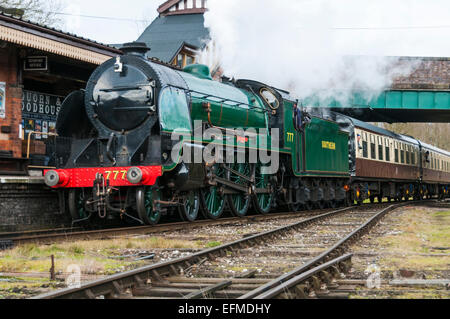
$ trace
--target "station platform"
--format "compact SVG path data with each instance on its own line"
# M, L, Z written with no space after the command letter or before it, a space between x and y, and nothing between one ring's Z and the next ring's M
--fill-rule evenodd
M60 207L58 193L46 186L42 176L14 176L2 175L0 178L0 232L9 232L42 229L44 228L49 229L70 225L70 219L68 215L61 212Z
M43 177L33 176L0 176L0 184L22 184L43 185L45 184L44 179Z

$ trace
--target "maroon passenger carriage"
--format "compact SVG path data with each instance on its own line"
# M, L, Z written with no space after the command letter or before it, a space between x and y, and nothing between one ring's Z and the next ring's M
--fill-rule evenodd
M352 138L355 146L351 152L353 171L354 187L357 187L357 201L361 203L365 199L369 199L373 202L377 197L379 201L385 198L398 201L411 198L417 199L430 198L437 195L441 199L449 195L450 175L450 153L422 142L412 137L398 134L364 122L349 118L352 123L354 134Z

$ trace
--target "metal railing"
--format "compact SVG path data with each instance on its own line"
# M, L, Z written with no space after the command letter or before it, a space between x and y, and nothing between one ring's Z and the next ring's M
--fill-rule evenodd
M28 133L27 146L27 154L26 159L30 160L31 141L33 139L31 139L33 135L40 135L54 137L58 137L59 135L55 133L46 133L34 131L32 131ZM28 165L28 168L41 169L56 169L56 167L38 166L36 166Z

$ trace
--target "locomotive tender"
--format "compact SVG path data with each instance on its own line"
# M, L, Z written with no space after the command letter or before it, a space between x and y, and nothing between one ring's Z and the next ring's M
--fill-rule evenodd
M227 210L236 216L246 216L250 209L262 214L269 213L278 207L285 207L293 211L306 209L354 205L366 199L385 198L398 200L436 195L447 196L450 180L450 153L440 150L411 138L392 133L336 113L321 114L314 110L309 116L289 93L255 81L244 80L219 82L213 81L206 66L192 65L180 70L147 58L148 47L141 43L133 43L123 46L124 55L107 61L92 74L85 90L73 92L64 102L58 118L54 158L57 169L45 171L45 180L48 186L58 190L62 209L69 212L75 222L94 219L114 219L118 217L146 224L157 224L163 214L177 212L183 220L195 221L200 213L206 218L217 219ZM185 153L205 152L210 144L222 146L213 156L218 160L206 161L188 161ZM250 162L251 153L255 150L266 152L280 161L277 172L270 172L266 169L268 164L260 158ZM210 136L196 135L196 123L200 123L200 130L215 129L219 134ZM278 139L274 140L270 132L280 131ZM228 146L233 146L231 156L224 151ZM179 140L173 138L174 134L182 132Z

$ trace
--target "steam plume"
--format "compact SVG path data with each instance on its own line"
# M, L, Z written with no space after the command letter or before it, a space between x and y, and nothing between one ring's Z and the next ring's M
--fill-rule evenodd
M345 104L352 90L364 91L370 95L375 95L390 86L394 77L409 75L419 63L401 61L397 58L384 56L383 48L388 47L395 39L382 38L376 43L367 42L364 32L346 33L350 38L343 37L338 24L348 20L346 17L363 13L370 16L371 12L364 8L368 2L357 0L332 1L328 0L225 0L209 0L209 11L205 15L205 25L210 29L214 47L202 53L200 61L208 64L214 68L220 63L227 76L254 79L282 89L289 90L300 99L315 95L323 99L332 97ZM386 5L390 2L379 0Z

